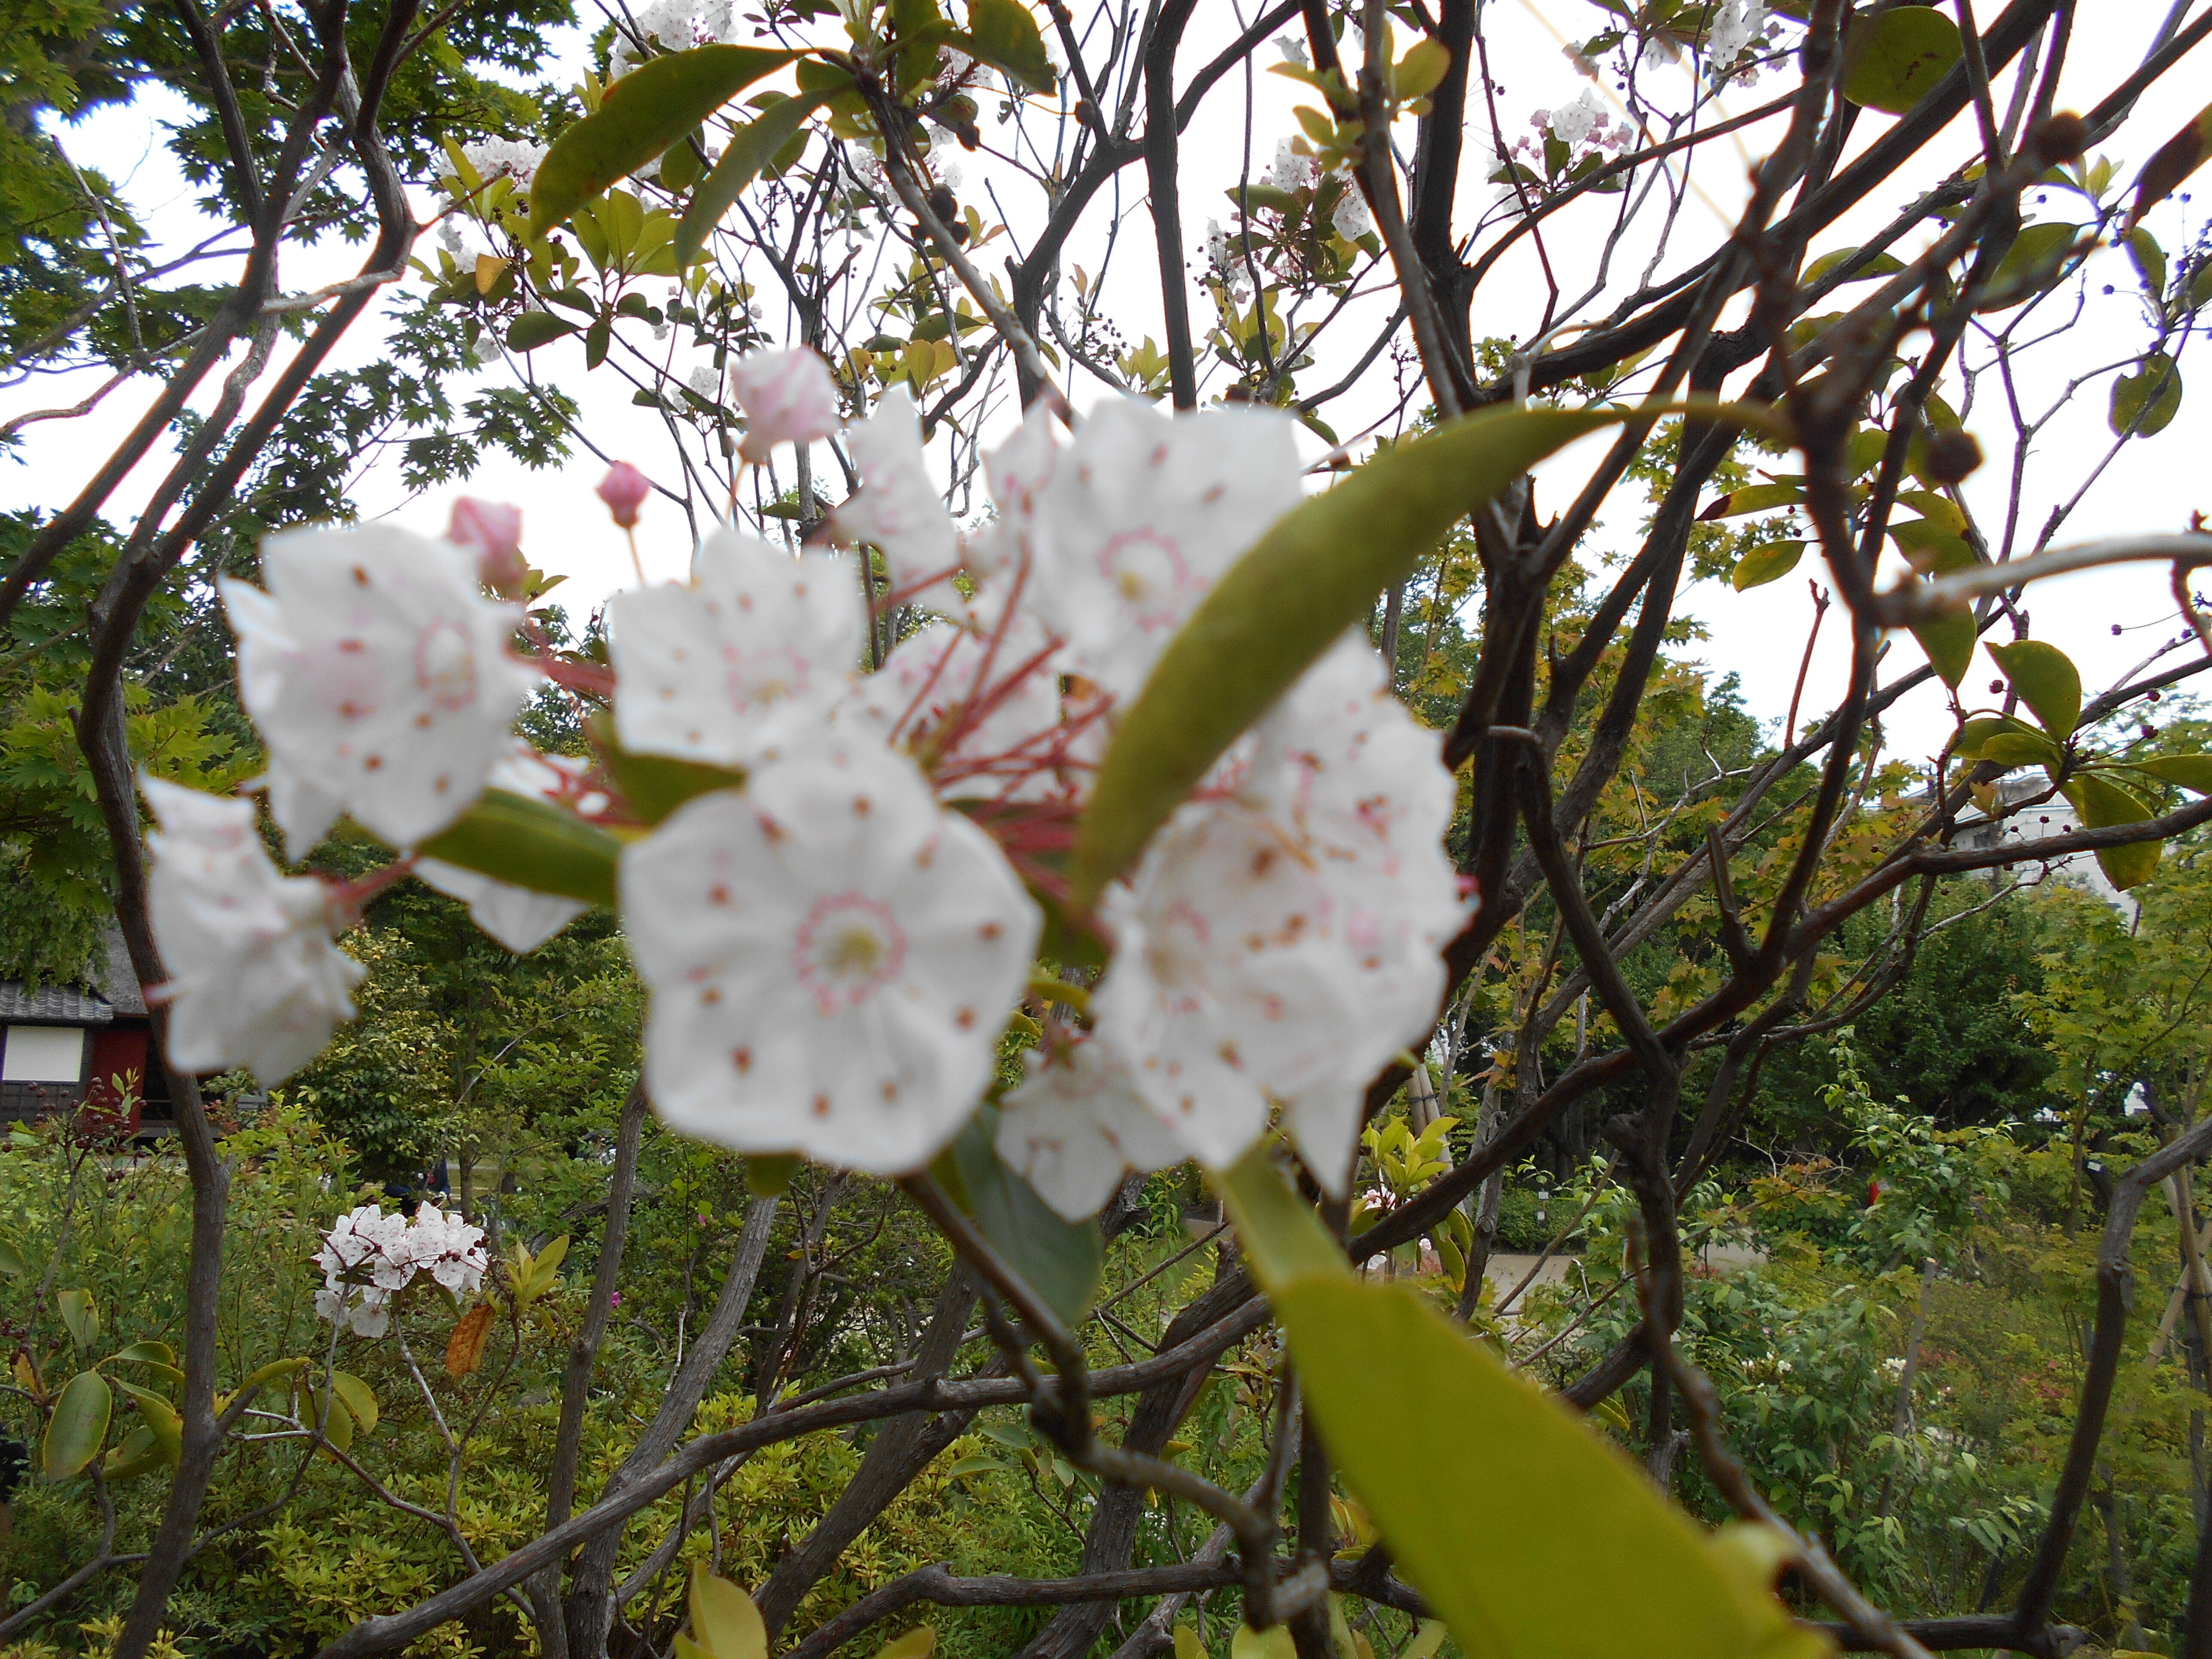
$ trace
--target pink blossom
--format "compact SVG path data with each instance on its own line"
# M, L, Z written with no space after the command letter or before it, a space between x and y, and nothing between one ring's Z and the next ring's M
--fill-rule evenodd
M477 552L479 578L495 592L511 592L526 575L528 567L520 552L521 509L514 504L489 502L463 496L454 501L447 536L449 541Z
M595 490L608 507L617 526L629 531L639 522L639 510L652 489L649 481L637 468L626 461L617 461Z
M749 462L759 463L780 442L809 443L829 436L840 428L837 388L822 356L810 349L800 348L784 351L756 351L739 359L730 369L731 390L748 416L749 427L739 453Z

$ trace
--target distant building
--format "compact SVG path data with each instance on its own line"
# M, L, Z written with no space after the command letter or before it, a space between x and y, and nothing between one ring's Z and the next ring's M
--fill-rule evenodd
M1952 844L1958 850L1984 851L2018 846L2021 850L2021 864L2039 863L2032 849L2035 842L2081 829L2079 815L2065 797L2054 793L2040 774L2006 777L1997 781L1997 811L1987 816L1971 805L1962 815ZM2050 860L2053 873L2091 892L2131 918L2137 908L2135 902L2112 884L2093 853L2077 852ZM2015 866L2007 865L1990 871L1992 879L2001 881ZM2049 800L2036 799L2049 793Z
M33 990L19 981L0 980L0 1123L21 1121L84 1104L114 1115L116 1127L143 1134L167 1133L173 1121L165 1079L158 1065L149 1064L150 1024L147 1007L119 930L111 926L103 938L101 955L86 975L92 988L52 986Z

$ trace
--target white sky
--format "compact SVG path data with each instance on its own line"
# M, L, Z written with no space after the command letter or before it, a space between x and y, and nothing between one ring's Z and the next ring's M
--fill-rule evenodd
M590 491L603 469L588 455L555 472L532 473L501 456L489 459L465 492L521 503L532 560L570 579L558 597L580 612L631 578L628 547ZM2165 572L2153 568L2063 578L2029 592L2034 632L2074 653L2093 692L2120 675L2177 631ZM1698 653L1715 672L1737 672L1753 714L1778 723L1795 680L1811 610L1805 579L1826 574L1811 554L1793 576L1743 595L1709 581L1681 602L1712 635ZM2184 528L2192 508L2212 506L2202 473L2212 415L2212 383L2185 394L2176 422L2154 441L2127 446L2057 539ZM1485 8L1508 139L1525 130L1529 111L1570 102L1586 84L1559 51L1559 40L1595 33L1606 15L1581 0L1518 0ZM160 104L100 112L65 134L72 155L116 177L160 239L182 240L205 231L186 186L156 143ZM13 460L0 460L0 506L58 508L70 500L154 395L150 381L122 388L89 417L33 426ZM2081 319L2065 343L2030 356L2018 391L2024 406L2039 411L2061 392L2066 376L2132 357L2151 337L2126 255L2097 254ZM532 355L535 369L582 400L585 427L602 449L659 473L669 468L666 435L657 416L629 404L627 386L606 374L584 375L580 345L565 340ZM2051 505L2076 492L2109 447L2104 380L2087 388L2045 428L2027 465L2023 538L2029 541ZM2069 54L2060 106L2087 110L2133 69L2167 0L2109 0L2084 15ZM1185 238L1195 246L1237 175L1246 114L1238 76L1220 82L1184 139ZM1663 275L1704 254L1742 202L1747 166L1779 135L1778 121L1706 147ZM1121 246L1107 307L1132 341L1158 331L1141 167L1123 173L1121 209L1135 216ZM2200 106L2212 51L2202 48L2145 97L2113 151L2123 180ZM1817 241L1814 252L1853 245L1977 147L1970 115L1927 148L1910 171ZM1476 298L1476 332L1525 336L1536 325L1545 295L1526 241L1491 275ZM1263 174L1304 92L1285 78L1260 73L1253 78L1252 169ZM1559 270L1589 270L1616 198L1600 197L1551 221L1546 240ZM1966 413L1993 458L1966 489L1992 538L2002 525L2009 422L1988 408ZM659 499L648 505L639 540L649 579L679 578L689 563L690 539L679 512ZM1951 727L1942 698L1931 688L1905 699L1887 722L1893 752L1930 756ZM405 500L394 466L370 474L358 490L362 507L433 532L443 527L450 495ZM1803 703L1808 714L1831 705L1845 675L1844 630L1832 616L1814 657ZM352 274L361 252L338 245L289 253L282 280L294 292ZM1360 389L1322 412L1346 435L1382 414L1395 396L1387 359ZM76 402L98 377L43 378L0 400L4 416ZM1589 439L1543 470L1539 501L1562 506L1605 440ZM2150 221L2171 258L2201 227L2190 204L2170 201ZM1302 390L1332 384L1368 335L1347 319L1334 351L1300 380ZM371 361L380 349L380 313L371 312L337 349L332 367ZM1587 551L1621 546L1635 528L1626 501ZM556 74L572 81L583 60L580 34L553 41ZM132 511L159 473L149 463L115 497L114 511ZM1095 268L1104 216L1075 240L1066 258ZM991 168L963 155L969 174L960 194L988 210L981 186ZM1018 221L1033 191L1001 176L1000 198ZM1741 110L1774 95L1771 76L1723 100ZM1226 6L1200 10L1215 37L1228 39L1234 22ZM1880 135L1890 118L1863 112L1853 148ZM1917 665L1918 648L1903 635L1891 655L1893 668ZM1993 672L1983 657L1966 683L1969 704ZM2077 198L2052 191L2042 216L2061 216ZM1103 389L1079 379L1072 388L1079 406L1096 400ZM1186 61L1202 62L1210 37L1194 33ZM1632 279L1644 256L1621 260Z

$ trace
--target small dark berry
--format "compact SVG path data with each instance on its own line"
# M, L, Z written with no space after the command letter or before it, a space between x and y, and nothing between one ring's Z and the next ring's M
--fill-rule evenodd
M2141 736L2146 741L2154 738L2157 734L2157 729L2154 725L2145 724L2141 726Z
M1991 695L2002 695L2005 690L2005 683L2002 678L1991 680L1989 689Z
M1982 465L1983 454L1978 441L1963 428L1951 428L1938 432L1928 446L1926 466L1928 476L1942 483L1956 483L1967 477Z
M2154 703L2160 702L2161 694L2154 690L2148 694L2148 701Z
M2113 636L2118 637L2123 634L2123 628L2121 624L2115 623L2112 625L2111 630Z
M2058 112L2041 121L2029 135L2029 148L2045 166L2053 166L2080 155L2088 142L2088 126L2081 116L2071 112Z

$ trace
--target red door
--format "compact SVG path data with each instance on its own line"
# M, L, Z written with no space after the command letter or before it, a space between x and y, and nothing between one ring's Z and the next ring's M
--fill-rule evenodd
M149 1033L143 1030L111 1029L93 1031L85 1104L90 1127L111 1133L136 1133L143 1106Z

